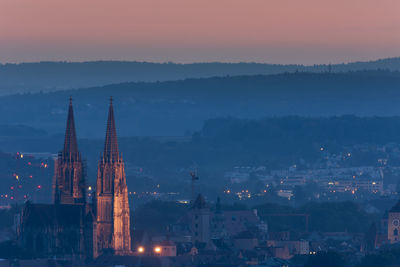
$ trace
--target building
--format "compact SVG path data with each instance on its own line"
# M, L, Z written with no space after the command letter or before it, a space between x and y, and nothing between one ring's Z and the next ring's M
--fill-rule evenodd
M388 232L388 240L390 244L396 243L400 241L399 230L400 232L400 201L389 211L388 216L388 228L387 226Z
M72 99L70 98L67 122L65 136L63 151L59 152L57 160L55 162L55 170L53 186L54 200L56 204L84 204L86 203L84 166L81 155L78 150L77 140L75 126L72 103Z
M210 210L203 196L199 194L194 202L190 213L192 219L191 222L192 243L208 243L210 239Z
M72 104L72 100L70 99L65 137L63 150L58 154L53 183L54 204L35 204L28 201L23 208L19 230L19 241L22 247L26 248L34 255L38 257L43 257L60 256L80 259L93 256L93 230L95 225L93 216L92 207L86 203L84 170L81 156L78 149Z
M117 255L131 255L131 245L128 194L123 159L119 152L118 147L112 99L110 103L104 150L98 166L97 188L92 203L87 203L86 196L85 172L84 163L78 149L72 104L72 100L70 99L64 145L56 161L53 185L54 204L35 204L28 201L25 205L21 214L18 236L18 241L22 247L32 253L33 257L42 258L49 258L58 257L76 259L88 259L95 258L107 251Z
M158 245L154 247L154 255L158 256L169 257L175 257L177 256L176 245L173 241L167 240L165 240Z
M221 208L221 204L219 196L217 199L216 208L211 220L211 238L214 239L222 239L228 236L227 235L227 234L225 226L225 221L224 214Z
M113 107L111 97L110 102L104 150L98 165L98 171L95 202L96 202L96 217L97 227L96 231L97 241L96 247L97 253L101 253L106 250L112 250L119 255L131 254L130 219L128 196L128 192L124 167L124 162L122 156L119 152L117 138Z

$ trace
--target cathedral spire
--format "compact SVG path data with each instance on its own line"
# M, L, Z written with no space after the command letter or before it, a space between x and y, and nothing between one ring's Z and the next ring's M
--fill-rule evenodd
M119 153L113 107L112 98L110 98L110 102L105 142L103 155L100 160L98 166L98 171L96 191L96 236L97 244L96 251L101 254L105 250L112 249L116 255L131 255L130 221L129 210L128 191L126 182L126 178L123 160Z
M66 128L64 145L63 154L66 156L70 157L74 157L78 154L78 150L76 134L74 118L73 112L72 101L72 97L70 97L69 102L69 107L67 121Z
M64 204L80 204L85 203L86 199L85 192L85 181L84 168L80 154L78 149L75 126L72 103L72 99L70 96L64 144L63 150L61 150L55 163L54 188L54 197L55 203Z
M117 138L115 122L114 115L113 105L112 101L112 97L110 97L110 101L108 117L106 135L105 143L104 147L103 158L110 161L115 161L119 158L119 154Z

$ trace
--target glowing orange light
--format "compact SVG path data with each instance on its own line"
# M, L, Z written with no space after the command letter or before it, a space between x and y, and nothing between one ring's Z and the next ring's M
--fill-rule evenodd
M143 253L145 251L144 247L140 246L139 248L138 246L138 251L139 253Z
M157 253L161 253L161 247L158 246L154 248L154 252Z

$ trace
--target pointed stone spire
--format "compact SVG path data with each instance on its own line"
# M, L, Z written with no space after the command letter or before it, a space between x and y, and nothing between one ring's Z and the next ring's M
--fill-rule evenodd
M73 158L78 155L78 150L76 133L74 119L72 103L72 97L70 97L69 102L68 118L67 119L66 130L65 135L64 148L62 152L65 156Z
M97 244L96 251L102 254L104 250L112 249L116 255L131 255L130 217L129 212L128 190L126 182L126 178L122 156L119 154L113 108L112 99L111 97L107 125L106 136L103 154L98 165L98 171L96 191L96 236Z
M55 162L54 187L54 200L56 204L81 204L86 202L84 166L78 149L72 104L72 98L70 97L64 144L63 150L58 154L58 158Z
M107 125L106 136L103 155L104 160L109 161L117 161L119 158L119 154L117 138L113 106L112 101L112 97L110 97L110 101L108 117Z

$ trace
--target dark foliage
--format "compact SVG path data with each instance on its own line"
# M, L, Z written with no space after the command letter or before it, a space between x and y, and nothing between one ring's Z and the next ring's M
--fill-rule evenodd
M345 262L343 258L339 253L333 251L330 251L326 252L320 252L315 255L313 255L309 256L308 260L304 266L305 267L340 267L345 266Z

